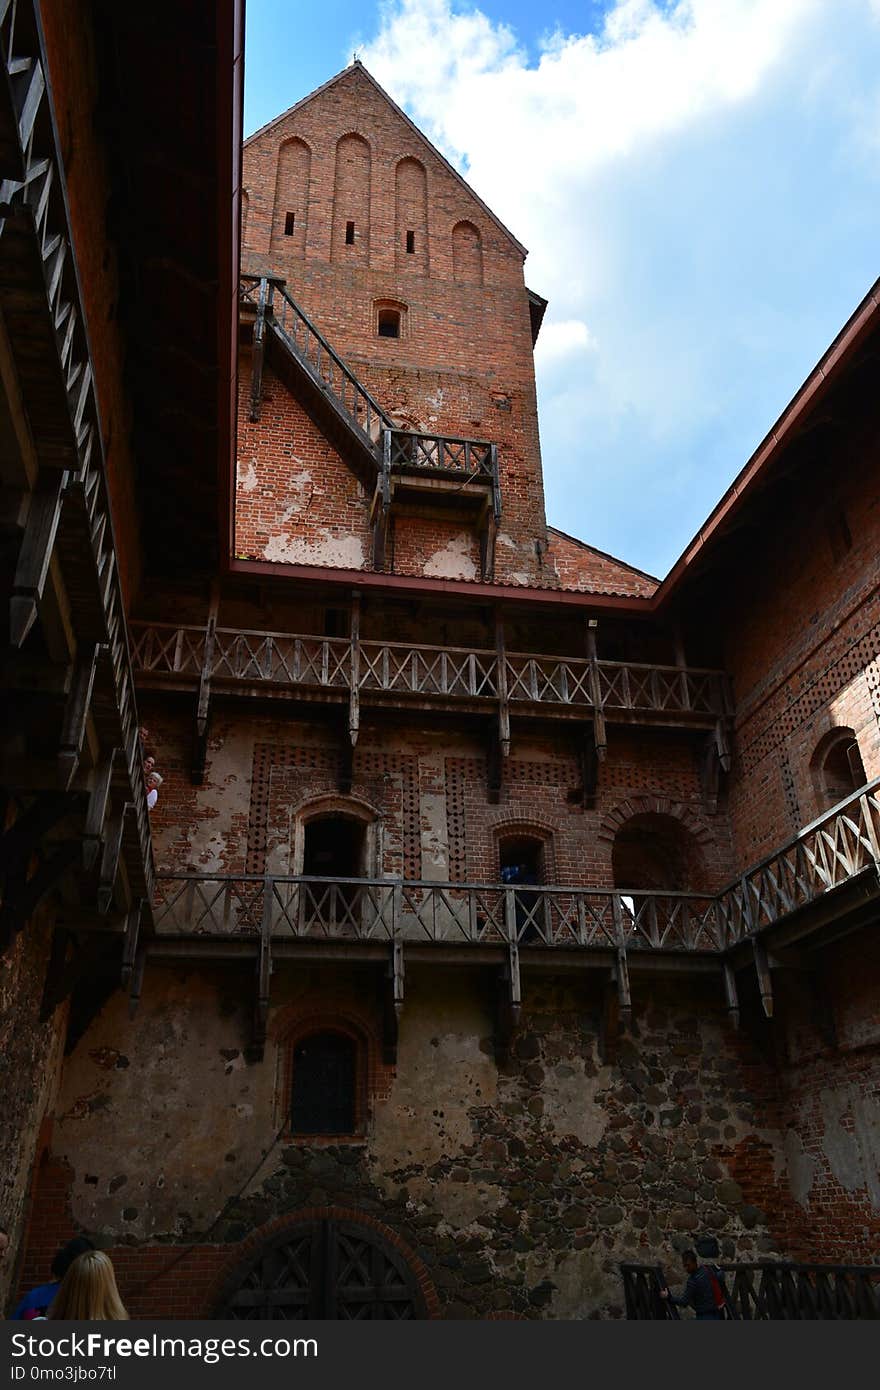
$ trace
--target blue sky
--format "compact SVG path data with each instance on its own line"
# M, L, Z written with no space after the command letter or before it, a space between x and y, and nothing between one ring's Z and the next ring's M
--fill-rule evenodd
M356 50L377 78L457 166L528 248L526 283L551 300L536 358L548 520L655 574L665 573L880 272L877 208L880 179L880 0L560 0L541 10L520 0L487 0L479 6L443 0L331 1L247 0L246 131L251 131L338 71Z

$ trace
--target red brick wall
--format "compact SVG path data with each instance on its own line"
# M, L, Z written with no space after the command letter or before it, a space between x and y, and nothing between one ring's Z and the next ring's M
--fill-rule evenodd
M497 556L497 578L526 583L543 579L534 543L546 544L529 309L522 273L522 253L414 130L392 109L359 67L352 67L336 84L253 137L245 148L244 183L249 198L244 261L250 253L288 279L290 291L387 411L405 427L495 441L499 448L504 513ZM309 166L307 229L304 237L279 234L286 208L275 197L286 199L302 225L303 191L291 174L290 139L306 142L311 158L299 160L297 178L301 183ZM473 270L453 258L453 229L464 220L474 225L481 239L482 285ZM390 300L406 306L400 340L376 337L375 303ZM418 542L410 546L399 535L396 552L403 567L423 563ZM246 553L259 554L259 537L248 532L249 503L240 501ZM354 246L343 243L346 221L357 224ZM361 535L363 518L346 518L354 535ZM406 253L406 230L415 232L415 253ZM464 528L452 525L446 539Z

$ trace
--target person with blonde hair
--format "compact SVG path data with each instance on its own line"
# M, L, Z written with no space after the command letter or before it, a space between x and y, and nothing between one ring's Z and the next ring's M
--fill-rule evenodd
M118 1290L113 1265L108 1255L101 1250L90 1250L80 1255L72 1262L46 1315L48 1320L127 1320L130 1316L122 1303Z

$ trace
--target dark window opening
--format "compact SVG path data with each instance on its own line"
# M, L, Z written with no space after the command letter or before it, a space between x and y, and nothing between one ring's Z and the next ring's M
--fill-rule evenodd
M294 234L295 222L295 213L291 211L287 211L285 218L284 233L287 236L291 236Z
M294 1047L291 1098L291 1129L294 1134L308 1135L346 1135L354 1133L356 1124L356 1045L352 1038L333 1032L311 1034Z
M353 245L355 240L355 225L354 221L346 221L345 244L348 245Z
M399 310L383 309L378 311L378 336L389 338L400 338L400 324L401 316Z
M660 813L643 813L633 817L623 825L616 835L612 850L612 863L615 886L652 892L677 891L693 891L700 874L695 852L686 829L673 817Z
M514 911L517 937L520 942L527 942L541 939L544 922L543 902L540 893L533 891L544 882L544 843L539 839L527 836L520 836L502 840L499 845L500 880L506 885L521 885L521 890L514 894Z
M360 821L341 815L330 815L314 818L305 825L304 843L303 874L308 877L356 878L363 875L364 826Z
M326 608L324 612L324 637L343 637L349 635L349 616L347 610L336 608Z
M407 230L406 235L406 252L412 255L415 251L415 234L413 230Z
M822 785L826 806L829 808L846 799L867 783L867 777L858 744L851 732L845 732L831 745L822 765Z

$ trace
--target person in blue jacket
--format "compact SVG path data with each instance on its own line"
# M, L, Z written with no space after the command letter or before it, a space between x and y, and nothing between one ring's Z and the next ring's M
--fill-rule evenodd
M52 1262L51 1269L53 1280L32 1290L21 1299L11 1316L12 1320L28 1320L43 1317L53 1300L64 1277L73 1261L80 1255L95 1248L93 1244L87 1237L81 1236L72 1239L59 1249Z

